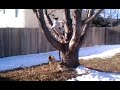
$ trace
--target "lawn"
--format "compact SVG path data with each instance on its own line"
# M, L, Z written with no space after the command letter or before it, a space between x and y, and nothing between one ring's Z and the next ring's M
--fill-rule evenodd
M54 66L53 64L50 68L49 64L46 63L46 64L34 66L26 68L20 68L13 70L6 71L2 72L0 72L0 80L3 81L7 80L8 81L65 81L71 78L77 77L77 76L76 72L72 70L68 70L61 72L57 70L57 66L59 63L58 61ZM92 69L105 72L115 72L119 73L120 71L120 53L116 54L114 54L116 55L110 58L100 59L102 58L87 59L89 60L80 59L80 63L81 65L89 68Z
M0 80L3 81L65 81L73 77L76 77L76 72L72 70L68 70L61 72L57 69L57 67L59 63L60 62L56 62L55 64L51 66L48 64L34 66L27 68L20 68L12 70L6 71L0 73Z
M86 60L82 59L81 58L80 63L81 65L86 67L92 69L100 71L109 72L115 72L120 73L120 53L115 54L113 57L110 58L106 58L102 59L103 58L96 58Z

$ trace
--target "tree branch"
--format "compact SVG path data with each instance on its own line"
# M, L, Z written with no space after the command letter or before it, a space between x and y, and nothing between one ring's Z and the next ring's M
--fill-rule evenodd
M35 14L37 18L38 20L39 18L38 9L32 9Z
M55 39L54 39L49 30L47 26L46 25L44 18L43 9L39 9L38 11L39 15L39 19L38 17L39 21L39 23L42 28L42 30L44 33L47 39L53 47L61 51L63 51L63 44L62 44L58 41Z
M86 37L87 35L87 32L93 19L96 17L96 16L100 14L101 10L99 11L94 14L94 9L90 9L88 11L87 17L89 20L87 23L84 23L83 28L82 28L81 35L80 35L81 36L79 41L79 47L81 47L85 40ZM90 18L92 19L90 20ZM99 13L98 13L99 12ZM97 14L96 13L97 13ZM94 17L93 17L94 16ZM92 17L92 18L91 17Z
M55 11L57 10L53 10L49 13L47 14L50 15Z
M65 9L64 12L64 18L65 22L64 20L65 24L65 28L66 32L72 32L72 20L70 14L70 9Z
M64 13L63 18L64 16L64 20L65 24L64 22L65 32L65 37L67 41L71 41L70 40L72 36L72 30L73 32L72 24L72 20L70 14L70 9L64 9Z
M51 20L47 11L47 9L45 9L45 14L47 22L50 24L51 27L53 25L52 20Z
M92 19L90 22L86 23L83 24L83 28L82 28L80 36L81 35L82 36L84 34L88 27L90 23L91 21L92 23ZM90 18L94 13L94 9L89 9L88 11L87 18Z
M69 44L69 47L72 51L72 48L76 47L78 42L80 38L80 32L81 24L82 20L81 19L82 9L78 10L80 9L74 9L73 14L73 26L74 24L73 29L73 34Z
M89 23L91 21L105 9L98 9L95 14L94 14L90 17L88 17L88 19L84 21L84 24ZM92 10L94 9L89 9Z

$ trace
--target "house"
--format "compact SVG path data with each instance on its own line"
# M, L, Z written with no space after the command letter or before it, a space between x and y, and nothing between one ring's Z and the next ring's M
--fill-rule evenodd
M31 9L0 9L0 27L4 28L9 27L20 27L25 28L29 27L30 28L39 27L39 25L37 19L35 15L32 11Z
M37 19L35 15L32 10L33 9L0 9L0 27L4 28L9 27L14 27L29 28L34 28L39 27L39 24ZM55 16L59 16L59 20L63 20L63 9L48 9L48 13L52 12ZM87 15L87 12L85 12L84 9L82 15L83 19L85 19ZM52 15L49 16L52 18ZM72 16L72 13L71 14Z

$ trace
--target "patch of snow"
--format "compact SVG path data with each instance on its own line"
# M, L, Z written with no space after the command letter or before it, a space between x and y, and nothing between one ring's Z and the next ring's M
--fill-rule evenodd
M8 57L0 58L0 71L8 70L21 67L26 68L24 67L29 67L34 65L38 65L44 63L48 63L48 56L50 55L54 55L57 60L59 60L58 51L54 51L50 52L44 53L35 54L21 55Z
M109 58L115 55L115 54L120 52L120 45L98 45L91 47L81 48L79 52L79 59L84 59L97 58Z
M90 71L91 72L86 75L83 74L82 76L77 76L79 77L69 79L68 81L120 81L120 73L111 73L105 72L101 72L94 70L90 70L89 68ZM76 69L79 75L80 73L81 75L81 71L84 70L89 70L87 68L80 66ZM83 73L84 73L84 72L83 71Z

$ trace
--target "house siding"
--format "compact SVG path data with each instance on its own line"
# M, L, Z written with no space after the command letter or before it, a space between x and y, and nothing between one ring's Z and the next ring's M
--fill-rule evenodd
M24 13L24 9L18 9L18 13L19 13L17 17L15 17L15 9L5 9L4 12L0 11L0 26L1 28L12 27L25 27L24 15L23 11Z
M31 9L25 9L25 27L34 28L40 27L39 26L39 24L37 19L35 15Z

